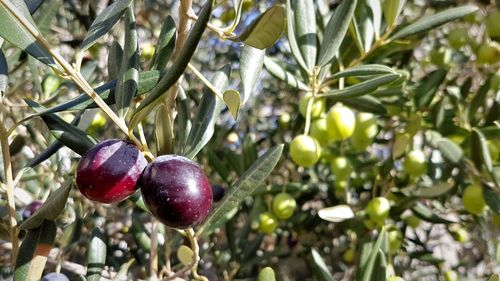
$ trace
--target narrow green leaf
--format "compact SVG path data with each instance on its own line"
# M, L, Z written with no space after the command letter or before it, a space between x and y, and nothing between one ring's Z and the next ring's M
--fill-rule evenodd
M204 90L197 114L195 118L184 149L184 155L192 160L198 153L208 142L212 138L214 131L214 127L218 117L224 105L222 101L213 94L207 86ZM215 73L211 82L218 91L225 91L227 87L230 74L230 67L226 66L221 70Z
M426 206L421 203L417 203L412 209L413 213L418 217L421 219L431 223L438 224L446 224L453 223L453 221L448 220L441 217L436 214L430 209Z
M141 122L149 113L154 111L154 109L168 91L167 91L172 85L176 83L178 79L183 73L195 51L211 15L213 1L207 1L207 2L200 12L198 19L194 25L179 55L174 62L172 67L169 70L162 78L136 110L130 121L129 128L135 128L139 122Z
M297 37L298 46L300 50L308 71L312 73L314 67L316 63L317 45L315 5L314 1L293 0L291 3L295 18L295 33Z
M464 155L464 153L462 149L457 144L446 138L443 138L437 141L437 149L442 153L444 157L454 164L458 164L462 159Z
M61 118L54 114L48 114L46 115L42 115L41 117L51 132L53 136L57 138L63 144L77 153L82 155L89 149L97 143L97 142L83 131L75 126L65 121ZM45 108L34 101L26 99L25 102L31 107L37 111L41 111L45 109Z
M67 200L73 184L73 179L71 178L64 182L60 188L51 193L47 199L41 207L18 227L23 230L28 230L33 229L38 227L42 224L44 220L54 221L63 211L65 207Z
M432 100L439 87L444 80L447 74L447 70L443 69L439 69L432 72L425 76L422 80L418 82L417 86L414 91L415 93L414 97L415 105L418 109L428 106Z
M361 65L346 69L342 71L338 72L331 76L328 80L336 80L340 78L358 76L374 75L393 74L397 73L391 68L387 66L378 64L368 64L366 65Z
M30 1L25 1L25 3L27 6L30 14L34 14L38 9L40 6L45 0L28 0Z
M237 120L239 110L241 101L240 95L238 91L234 90L226 90L223 95L223 98L231 113L235 121L236 120Z
M252 93L254 86L259 78L263 66L265 55L265 50L258 49L247 45L243 45L240 62L240 70L239 72L241 80L243 84L243 92L244 96L242 104L246 104Z
M490 208L496 215L500 215L500 194L497 193L489 188L483 188L484 196L485 200L487 204Z
M291 73L282 68L282 67L273 60L271 58L265 57L264 60L264 64L266 68L272 75L281 80L285 82L290 86L296 89L307 91L309 87Z
M280 38L284 31L285 27L285 7L282 5L275 5L261 15L248 27L239 35L227 38L237 42L243 42L248 45L258 49L265 49L271 47Z
M325 32L323 40L321 44L318 59L317 66L323 66L329 63L333 59L337 52L347 32L350 23L353 16L354 12L357 2L357 0L353 0L349 1L342 1L333 14L325 28Z
M386 275L387 261L385 255L383 251L379 249L375 263L374 271L374 275L371 280L372 281L386 281Z
M392 155L393 159L396 159L404 155L409 144L411 139L411 137L409 133L399 133L401 134L396 134L394 144L392 148Z
M295 21L295 12L291 4L291 0L286 0L286 25L288 41L289 42L292 53L300 66L307 71L307 67L300 51L297 38L295 32L297 28Z
M413 23L405 27L393 35L389 40L395 40L418 34L429 30L446 23L463 17L478 10L477 6L467 5L465 6L457 7L446 10L435 14L430 16L424 17Z
M315 249L311 249L311 254L313 259L314 265L319 272L318 272L322 279L322 280L329 281L333 281L335 280L328 268L328 267L321 256Z
M206 221L198 231L197 234L201 234L206 229L208 230L211 225L215 223L219 223L223 220L227 220L231 218L224 215L237 208L246 197L251 195L255 189L257 189L272 171L280 159L283 149L283 145L278 145L270 149L256 161L252 165L228 190L221 202L213 208Z
M371 277L375 275L374 271L376 268L376 261L380 251L384 248L382 247L387 244L387 237L385 229L382 229L379 234L379 236L377 240L371 249L366 261L366 263L360 269L360 271L361 281L372 281Z
M14 280L40 280L49 254L54 244L57 232L57 227L54 221L50 220L41 220L39 227L29 230L20 247L16 262L14 277Z
M61 148L63 147L63 145L60 141L56 140L50 144L45 150L31 159L29 161L25 166L25 169L29 168L33 168L44 161L48 159L53 155ZM82 114L83 116L83 111L82 111L72 120L71 124L75 126L78 126L81 120Z
M259 273L258 278L257 276L257 281L276 281L276 279L274 271L271 267L264 267Z
M391 27L395 25L396 21L399 16L406 1L404 0L383 0L382 8L384 17L388 27Z
M359 110L357 111L367 112L379 115L385 115L387 112L386 108L380 103L377 99L370 95L364 95L366 96L354 97L356 98L346 99L342 100L342 103L350 107Z
M3 98L3 97L8 85L8 71L7 62L5 58L5 56L1 49L0 50L0 99Z
M107 248L105 240L105 235L101 229L96 226L92 232L90 240L88 250L87 263L87 268L86 281L97 281L101 280L101 276L106 260L106 250Z
M118 42L114 41L111 46L109 52L107 66L108 64L108 75L111 79L115 79L117 78L121 68L122 61L123 55L123 51L122 47Z
M493 166L487 142L485 137L483 133L477 128L473 128L471 134L471 145L470 149L471 153L471 157L477 169L480 171L482 170L482 166L484 163L484 166L488 172L492 173L493 169Z
M176 28L174 19L169 15L165 18L155 51L152 61L152 65L151 69L161 70L165 69L170 58L173 52L175 47L176 37Z
M230 172L227 166L226 162L222 161L218 155L211 149L209 149L208 151L207 149L207 154L210 167L212 167L220 176L223 180L227 182L229 177Z
M81 45L81 51L82 53L89 48L101 37L110 31L113 26L115 25L125 12L130 5L133 0L117 0L107 7L96 17L88 31Z
M336 101L341 101L343 100L362 96L374 91L380 86L388 84L393 81L402 77L398 74L385 74L359 83L345 88L340 90L330 90L320 96L329 98Z
M52 67L57 68L57 65L49 53L24 27L18 20L17 18L29 23L36 29L36 26L23 0L10 0L8 3L4 2L0 2L0 37L3 38L15 46L26 52L43 63ZM7 6L13 9L16 16L13 15L7 8ZM40 34L38 30L35 31Z
M353 42L356 46L361 54L365 53L365 46L362 41L361 35L356 18L354 17L352 17L351 21L348 28L349 33L353 41Z
M139 76L139 64L138 41L134 12L134 1L132 1L125 14L125 40L123 54L120 71L117 77L117 84L115 92L115 101L119 116L123 118L127 114L130 105L137 92Z
M423 198L432 198L440 196L445 194L451 190L454 186L455 185L449 182L438 182L431 185L433 186L427 187L419 187L415 192L415 196L417 196Z

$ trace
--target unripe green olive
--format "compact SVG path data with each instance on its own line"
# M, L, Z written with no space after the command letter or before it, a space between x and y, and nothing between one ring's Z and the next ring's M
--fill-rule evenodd
M481 45L477 51L477 63L481 65L488 64L494 64L500 61L500 46L498 43L494 42L489 42Z
M441 47L437 49L432 49L430 53L430 61L435 65L442 67L446 67L450 65L452 54L452 50L448 48L442 47Z
M294 213L297 206L295 199L289 194L287 193L282 192L275 196L272 202L272 209L274 214L278 219L285 220L291 217Z
M468 30L467 28L459 28L457 29L453 29L449 32L448 37L448 41L453 48L458 49L466 45L469 41Z
M404 220L407 225L415 229L416 228L420 225L421 221L421 219L414 215L412 215L405 217Z
M299 135L294 138L290 144L290 155L293 161L298 165L306 167L310 167L316 163L320 159L321 152L320 148L316 140L308 136L304 135Z
M454 239L458 242L462 243L466 243L469 239L469 234L467 230L460 226L457 226L452 228L451 227L450 231Z
M276 229L278 224L277 218L272 214L269 212L265 212L259 215L259 231L265 234L269 234L273 233Z
M477 215L481 214L485 210L486 204L484 197L482 186L478 184L471 184L464 189L462 196L462 202L465 208L469 213Z
M338 180L348 180L352 171L352 166L347 158L342 156L338 156L340 157L335 157L331 162L331 170L334 175L335 175L337 181Z
M365 211L370 219L372 221L378 223L383 222L388 216L391 208L389 200L388 200L384 197L376 197L371 200L368 204L365 209Z
M315 120L311 123L310 136L317 140L322 146L326 146L331 142L328 134L327 123L326 118L320 118Z
M449 270L445 272L444 276L444 280L447 281L457 281L458 279L458 275L455 271L451 270Z
M279 117L278 122L279 126L284 129L288 128L288 127L290 123L291 117L289 113L285 112L283 112Z
M330 108L327 115L327 125L329 136L332 141L339 141L344 140L352 136L354 132L356 119L354 113L348 108L342 105L338 104Z
M425 154L422 151L418 150L413 150L407 154L404 160L403 166L406 173L413 177L418 177L426 173L427 169L427 166Z
M500 227L500 214L493 214L492 217L492 221L495 226Z
M356 115L356 119L355 128L351 139L352 143L354 149L358 151L362 151L373 142L373 138L377 135L377 128L376 119L374 115L370 113L361 112Z
M389 249L390 253L394 254L395 253L401 248L403 237L403 235L399 229L395 228L387 232L387 235L389 243Z
M319 118L324 111L325 111L326 103L324 98L319 98L314 100L311 107L311 117L314 119ZM299 102L299 111L301 115L305 118L306 118L307 114L307 109L308 103L312 96L311 94L307 94L301 98Z
M352 264L354 262L355 254L355 249L353 248L349 248L344 252L342 256L343 260L346 264Z

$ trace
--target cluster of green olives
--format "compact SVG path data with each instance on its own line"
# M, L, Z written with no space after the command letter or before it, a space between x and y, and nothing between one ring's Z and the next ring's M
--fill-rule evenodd
M276 229L278 225L278 220L286 220L293 216L297 207L297 204L294 198L289 194L285 192L281 192L274 197L271 203L271 211L266 212L259 214L259 232L266 234L272 234Z

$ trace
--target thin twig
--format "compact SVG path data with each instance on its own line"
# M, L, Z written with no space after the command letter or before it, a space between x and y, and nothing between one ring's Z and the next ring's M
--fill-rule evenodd
M9 222L9 232L12 244L12 264L14 265L16 260L19 244L17 233L17 221L15 217L16 212L15 207L14 189L15 187L12 170L11 161L7 131L4 123L3 116L0 114L0 145L1 143L3 161L6 191L7 195L8 210ZM0 104L0 113L1 113L2 109Z

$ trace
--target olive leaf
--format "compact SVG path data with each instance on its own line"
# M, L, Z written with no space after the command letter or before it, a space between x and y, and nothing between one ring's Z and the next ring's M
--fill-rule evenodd
M61 118L54 114L47 114L41 116L43 120L49 129L53 136L57 138L63 144L77 153L82 155L89 149L98 142L83 131L77 127L65 121ZM44 107L34 101L27 99L24 101L31 107L39 112L45 109Z
M40 280L50 251L54 244L57 232L57 227L54 221L50 220L41 220L39 227L28 230L26 237L20 247L16 262L14 276L14 280Z
M58 68L58 66L46 48L36 40L34 36L25 28L21 22L30 25L36 36L42 36L36 26L24 1L20 0L13 0L9 1L4 1L0 2L0 37L29 54L43 63L54 68Z
M176 28L174 19L170 15L165 18L162 28L155 51L153 56L151 69L161 70L165 69L170 58L173 52L175 47L176 37Z
M395 40L418 34L424 32L441 25L454 20L459 19L469 14L477 11L479 9L475 6L467 5L465 6L457 7L446 10L435 14L430 16L424 17L400 30L390 37L389 40Z
M337 53L342 42L347 32L349 25L354 14L354 11L357 4L357 0L352 0L350 1L342 1L332 15L325 29L324 37L320 47L320 51L318 56L317 65L319 66L323 66L329 63L334 57Z
M119 116L123 118L128 112L130 104L137 93L139 76L139 62L138 41L138 36L136 28L135 18L133 9L134 7L132 0L131 4L127 10L125 16L125 41L122 60L121 63L120 71L117 76L117 84L115 92L115 101Z
M252 194L255 189L257 189L274 168L278 162L283 151L283 145L279 145L271 148L251 165L245 172L228 190L221 202L213 208L205 222L200 228L197 233L198 236L205 232L205 234L215 230L209 228L216 223L220 224L222 220L226 221L230 219L230 217L225 215L232 212L234 216L234 210L236 210L244 199Z
M210 89L207 86L204 90L197 114L193 121L193 124L188 136L184 150L184 155L192 160L198 153L208 142L213 137L215 123L224 105L222 101L212 93ZM227 87L231 69L226 65L223 69L215 73L211 83L218 91L224 91Z
M244 96L242 104L246 104L252 93L252 90L258 79L263 66L265 55L265 50L255 48L248 45L244 45L241 52L240 66L240 70L239 72L241 80L243 84L243 92Z
M127 9L131 4L133 0L117 0L107 7L96 17L88 31L82 43L80 48L80 52L82 53L91 47L101 37L111 30L111 29L118 21L123 15Z
M275 5L261 15L248 27L240 34L236 36L231 36L227 38L237 42L243 42L248 45L258 49L265 49L271 47L280 38L284 31L285 27L285 9L283 5Z
M69 178L62 184L60 188L51 193L47 199L41 207L18 227L23 230L27 230L34 229L38 227L42 224L44 220L53 221L61 214L64 209L70 192L73 185L73 179Z

